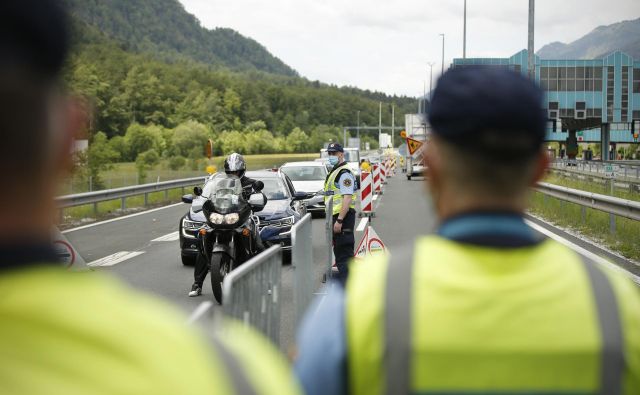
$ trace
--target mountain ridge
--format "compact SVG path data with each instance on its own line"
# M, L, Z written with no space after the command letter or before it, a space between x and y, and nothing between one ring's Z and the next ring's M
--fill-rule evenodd
M584 59L601 58L615 51L621 51L626 53L636 59L640 59L640 18L622 21L607 25L602 25L597 27L590 32L578 39L570 43L564 43L556 41L548 44L544 46L537 51L537 55L544 59Z

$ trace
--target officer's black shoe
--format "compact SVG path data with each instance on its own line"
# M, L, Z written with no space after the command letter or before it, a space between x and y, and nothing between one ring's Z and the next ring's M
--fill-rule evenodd
M189 297L193 297L201 295L202 291L202 287L196 283L194 283L191 288L191 290L188 294Z

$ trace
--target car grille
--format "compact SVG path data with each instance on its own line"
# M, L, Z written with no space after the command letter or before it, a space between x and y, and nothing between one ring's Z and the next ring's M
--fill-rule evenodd
M292 226L294 221L292 217L289 217L280 219L272 220L265 220L261 219L259 224L259 228L261 229L267 226L278 227L287 227Z

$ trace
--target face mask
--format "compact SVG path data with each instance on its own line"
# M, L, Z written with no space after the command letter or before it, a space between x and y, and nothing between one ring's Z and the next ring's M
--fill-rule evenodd
M339 160L340 159L336 156L329 156L328 159L330 165L334 166L338 164Z

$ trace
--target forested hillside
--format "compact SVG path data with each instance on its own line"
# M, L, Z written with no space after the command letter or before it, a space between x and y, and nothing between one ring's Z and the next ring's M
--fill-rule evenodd
M214 139L214 154L221 155L236 151L246 154L292 152L317 152L324 142L342 140L342 126L355 124L359 110L361 125L377 125L379 101L383 101L383 124L391 124L391 103L396 105L396 126L403 123L404 113L415 111L415 98L393 97L380 93L346 87L341 88L298 77L257 71L238 71L183 56L173 57L170 52L163 52L158 49L138 50L128 41L119 40L81 19L74 18L74 49L66 68L65 78L70 90L79 96L91 115L87 127L91 141L85 167L94 178L114 161L136 161L142 169L155 164L163 158L177 168L193 165L203 157L204 144L208 138ZM377 134L363 134L363 140L377 147Z
M172 61L186 58L216 66L221 66L244 71L259 70L267 72L292 76L297 75L295 71L271 54L263 46L231 29L220 28L209 30L201 26L199 22L193 15L189 14L177 0L62 0L76 19L96 28L111 38L125 44L128 49L153 54L161 59Z

